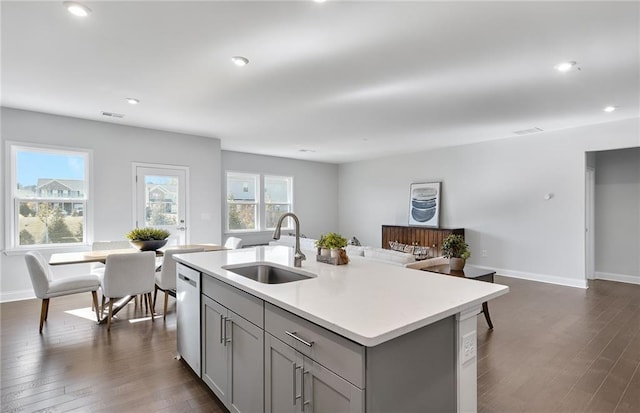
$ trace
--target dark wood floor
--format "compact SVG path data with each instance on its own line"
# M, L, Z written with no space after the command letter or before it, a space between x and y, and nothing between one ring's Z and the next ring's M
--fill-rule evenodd
M495 330L489 331L483 318L478 317L478 412L640 412L640 286L597 280L593 281L587 290L501 277L496 277L495 282L510 286L510 293L492 301L489 306Z
M640 286L601 281L594 282L588 291L496 276L496 282L511 286L510 293L491 302L490 307L496 330L488 332L483 316L479 317L478 403L480 412L640 412ZM109 335L105 327L81 316L91 317L89 293L51 300L50 316L42 335L38 334L40 302L34 300L0 304L1 376L1 411L34 411L211 412L223 412L219 402L182 361L175 360L175 317L173 304L165 324L160 316L153 324L133 303L120 313ZM82 308L80 316L66 312Z

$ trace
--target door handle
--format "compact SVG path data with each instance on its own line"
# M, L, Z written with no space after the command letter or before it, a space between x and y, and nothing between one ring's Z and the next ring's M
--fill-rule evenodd
M224 318L222 314L220 314L220 343L223 343L223 318Z
M232 323L230 324L233 324L232 319L227 317L226 316L224 321L225 339L225 347L226 345L226 344L231 342L232 340L232 338L228 338L227 333L227 323L228 321ZM231 334L229 335L232 335L232 331L231 329Z
M311 407L311 411L313 411L313 407L311 403L311 400L305 400L305 376L311 372L308 370L304 370L303 368L302 379L302 391L301 395L303 404L302 405L302 410L305 411L305 406L309 405ZM311 382L311 385L313 385L313 382Z
M301 370L303 366L297 366L296 363L293 363L293 403L294 407L296 404L296 400L302 398L302 394L298 395L297 392L297 370Z

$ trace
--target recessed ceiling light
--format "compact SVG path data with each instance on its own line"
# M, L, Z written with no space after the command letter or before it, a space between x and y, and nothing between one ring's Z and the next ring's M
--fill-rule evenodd
M554 66L554 68L560 72L567 72L572 70L577 67L577 62L573 61L565 61L567 62L562 62Z
M131 97L127 98L126 97L126 101L130 104L135 105L140 103L140 100L135 98L129 98Z
M240 56L233 56L231 59L233 63L237 66L244 66L248 64L249 62L249 61L246 57Z
M91 13L91 9L90 9L86 6L80 3L72 1L64 1L63 4L71 14L72 14L79 17L86 17Z
M327 0L313 0L314 2L319 3L323 3Z
M614 112L617 108L614 106L605 106L607 107L603 108L603 111L609 113Z

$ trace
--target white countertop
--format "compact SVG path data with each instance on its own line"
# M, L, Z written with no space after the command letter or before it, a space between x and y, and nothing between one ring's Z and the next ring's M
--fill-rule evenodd
M501 285L438 274L386 264L360 257L351 257L349 264L337 266L316 262L315 251L304 251L307 257L299 270L314 274L314 278L282 284L264 284L223 269L227 265L258 262L268 262L293 267L293 248L281 246L266 246L244 249L176 255L174 259L284 309L365 346L371 347L387 341L507 293L509 288Z

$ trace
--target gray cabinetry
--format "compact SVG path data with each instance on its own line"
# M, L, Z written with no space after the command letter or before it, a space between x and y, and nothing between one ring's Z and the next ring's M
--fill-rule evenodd
M299 316L209 276L202 276L202 379L232 413L266 412L271 413L363 413L407 412L453 412L458 409L456 387L456 342L455 317L451 316L372 347L365 347Z
M227 314L227 309L223 306L203 294L202 299L202 321L203 325L202 344L202 379L212 390L220 400L224 401L227 399L228 387L228 361L227 346L223 329L224 322L224 318Z
M350 382L347 378L361 386L364 382L364 348L361 346L270 304L265 304L265 412L273 413L286 412L312 412L319 413L348 412L353 413L364 412L364 390Z
M265 413L289 413L300 412L302 403L302 381L303 355L291 347L285 344L276 338L267 333L265 333Z
M207 277L203 280L202 313L203 332L202 337L202 378L205 382L231 412L246 413L262 411L264 403L263 392L264 379L263 364L264 333L262 327L247 320L244 316L254 319L261 324L262 316L255 318L257 312L262 313L262 301L238 290ZM245 312L241 314L232 311L228 306Z
M355 386L318 363L300 353L278 339L267 333L265 337L265 413L283 413L306 412L325 413L344 412L355 413L364 412L364 391Z

